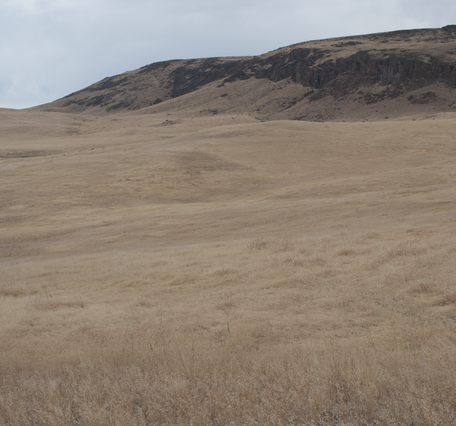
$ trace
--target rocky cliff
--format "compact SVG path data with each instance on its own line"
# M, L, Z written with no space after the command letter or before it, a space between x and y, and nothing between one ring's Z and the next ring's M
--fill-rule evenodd
M140 69L109 78L57 101L40 107L46 109L91 113L108 113L144 109L148 112L176 109L202 114L227 113L252 113L262 119L285 118L319 120L341 120L349 113L366 119L383 117L384 112L374 108L378 104L401 115L408 109L422 112L430 108L439 111L453 110L456 100L456 27L452 25L439 29L411 30L307 42L289 46L257 57L217 58L166 61L152 64ZM375 109L369 112L365 108Z

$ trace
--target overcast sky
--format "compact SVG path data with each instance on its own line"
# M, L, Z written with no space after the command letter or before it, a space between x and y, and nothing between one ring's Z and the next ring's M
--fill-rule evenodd
M454 0L260 0L9 0L0 0L0 107L23 108L49 102L83 88L104 78L162 60L223 56L257 55L286 45L310 40L404 29L441 27L450 24L456 24L456 4Z

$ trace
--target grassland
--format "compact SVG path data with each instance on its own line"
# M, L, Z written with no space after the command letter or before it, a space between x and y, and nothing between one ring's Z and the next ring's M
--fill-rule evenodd
M375 123L311 123L291 121L259 122L248 116L222 116L206 117L133 114L101 117L39 112L0 110L0 424L8 425L448 425L456 422L456 144L456 119L453 114Z

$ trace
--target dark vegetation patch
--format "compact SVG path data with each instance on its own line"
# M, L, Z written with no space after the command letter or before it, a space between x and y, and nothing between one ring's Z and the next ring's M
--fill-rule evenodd
M35 150L26 150L24 151L11 151L4 153L0 152L0 158L26 158L33 157L44 156L47 154L45 151Z
M88 90L93 91L95 91L111 89L120 85L124 83L131 84L127 76L120 79L119 79L117 75L116 77L108 77L104 79L100 82L90 87Z
M369 105L372 104L382 101L386 99L393 99L403 95L404 92L402 91L400 87L387 87L386 89L381 92L377 93L368 93L364 95L364 99L365 103Z
M124 100L120 102L111 106L106 109L107 112L116 110L130 107L132 105L132 101L126 100Z
M442 30L449 33L456 33L456 25L449 25L442 27Z
M319 90L314 93L309 97L309 101L316 101L321 99L325 97L326 95L325 91L323 90Z
M103 95L99 95L92 98L86 104L86 106L105 106L111 101L114 96L114 93L110 93Z
M75 99L69 100L62 106L66 107L74 104L80 106L85 106L89 98L87 97L84 98L79 100L73 100Z
M181 120L165 120L165 121L161 123L164 126L169 126L181 123L183 121Z
M427 92L416 96L412 95L408 97L408 101L413 104L427 104L437 99L437 95L433 91L429 91Z
M342 47L353 46L364 44L363 42L359 41L350 41L346 42L343 42L331 45L334 47L338 47L338 48Z
M218 109L214 108L209 108L201 110L200 109L200 113L205 114L211 114L215 115L219 113L220 111Z

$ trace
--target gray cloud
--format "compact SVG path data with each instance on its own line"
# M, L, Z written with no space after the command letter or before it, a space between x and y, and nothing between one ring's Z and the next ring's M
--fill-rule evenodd
M51 101L95 82L109 75L113 75L157 61L170 59L215 56L236 56L259 54L290 44L308 40L411 28L438 27L452 23L456 20L456 6L453 1L439 0L432 2L421 0L384 0L380 2L362 0L322 0L315 2L292 0L233 0L229 2L212 0L151 0L4 0L0 5L0 107L25 107Z

